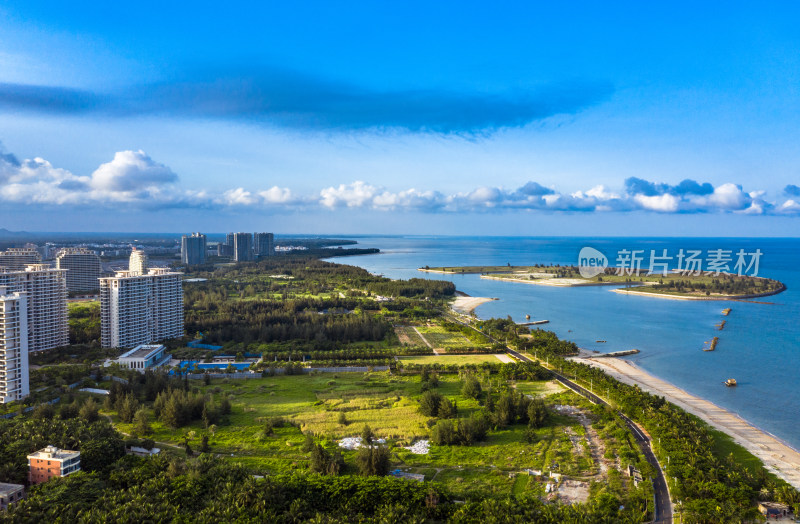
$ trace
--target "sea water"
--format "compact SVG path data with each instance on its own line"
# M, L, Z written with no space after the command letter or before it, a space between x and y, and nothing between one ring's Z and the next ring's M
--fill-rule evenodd
M800 450L800 252L800 239L726 238L529 238L509 237L370 236L358 238L359 247L380 247L381 254L332 259L332 261L355 265L390 278L423 278L451 280L459 290L472 296L500 298L475 309L480 318L511 316L515 321L550 320L542 328L554 331L559 337L573 341L582 348L604 352L638 349L642 352L627 358L648 372L735 413ZM783 281L788 289L777 295L749 301L686 301L627 295L611 292L611 286L556 287L483 279L478 275L446 275L416 271L423 266L576 264L581 247L594 247L609 257L613 266L620 250L644 250L644 269L649 263L650 249L675 257L680 250L702 250L704 259L709 250L731 250L735 264L737 251L762 252L757 275ZM716 335L720 340L714 352L703 352L702 347ZM725 387L722 382L734 377L739 385L735 388ZM722 331L716 329L717 322L728 321ZM720 313L726 307L733 308L728 317Z

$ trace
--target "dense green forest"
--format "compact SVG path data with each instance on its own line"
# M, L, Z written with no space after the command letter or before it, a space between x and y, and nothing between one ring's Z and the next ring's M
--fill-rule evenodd
M69 330L70 344L88 344L100 340L100 306L99 302L94 302L82 303L78 302L69 304Z
M81 472L62 479L56 479L31 489L31 495L0 516L0 521L9 522L261 522L267 521L284 523L305 522L349 523L354 522L406 523L439 522L527 522L550 523L577 522L593 523L636 522L620 518L618 501L609 495L587 505L570 506L548 505L533 497L456 501L437 485L375 476L331 476L316 474L285 474L256 478L245 468L205 455L189 461L164 457L146 459L127 457L112 463L105 471Z
M663 278L651 288L657 290L684 293L700 293L730 295L744 295L770 293L778 291L784 288L784 284L776 280L771 279L743 277L722 274L713 278L708 282L698 282L692 279L676 278Z
M779 500L800 509L800 494L759 466L746 465L717 451L715 436L706 424L660 398L619 382L591 367L562 358L577 351L577 346L548 331L518 326L510 318L475 321L468 326L441 317L446 301L455 291L452 283L421 279L393 281L354 267L324 262L305 255L283 256L256 263L194 268L190 276L209 279L185 285L186 333L202 332L207 342L266 353L268 360L326 359L331 363L392 364L392 373L419 373L426 392L418 409L434 418L430 437L441 446L463 446L482 441L488 428L514 425L532 428L548 417L547 408L493 382L497 377L505 381L549 379L553 373L539 364L397 365L393 356L428 352L426 348L398 346L392 325L433 318L448 331L499 351L507 345L524 351L605 394L615 407L647 429L666 472L673 499L682 501L682 520L691 523L729 523L756 519L757 500ZM0 520L12 522L202 521L353 522L634 522L633 513L620 512L619 499L605 494L573 507L548 504L526 494L503 499L489 496L457 501L441 484L411 482L364 474L385 472L378 451L357 459L364 467L341 463L334 452L313 438L307 450L315 467L255 478L265 472L203 454L196 456L186 439L185 451L146 459L124 456L125 438L100 414L98 402L68 391L66 386L98 374L96 363L114 352L98 349L97 308L74 305L70 312L70 339L81 344L33 355L31 363L46 366L31 373L32 384L39 389L28 402L34 405L47 391L58 392L62 401L10 419L0 419L0 482L25 482L27 454L48 444L81 450L83 472L31 488L28 498L0 516ZM230 403L225 395L198 391L189 380L153 373L129 373L129 384L113 383L102 407L146 437L149 422L142 406L151 406L156 421L179 431L200 420L204 427L229 424ZM466 396L481 400L480 412L459 418L458 407L438 392L432 371L463 374ZM724 277L704 285L713 293L740 293L748 290L737 279ZM596 415L605 421L617 416L609 409ZM262 364L266 376L274 372L275 362ZM631 439L620 424L619 439ZM283 421L267 421L265 432ZM680 280L659 285L681 287Z
M192 276L209 280L185 286L186 331L190 333L202 332L207 342L214 343L268 344L292 341L309 350L320 351L338 349L355 342L384 340L391 332L390 319L406 313L411 317L435 315L434 311L426 311L421 307L425 300L441 300L452 296L455 290L453 283L418 279L395 281L373 275L360 268L329 263L306 257L267 259L258 263L229 267L216 268L213 272L195 271ZM381 302L375 301L376 296L384 297Z
M186 314L186 331L191 332L203 332L208 343L220 342L265 343L295 340L308 342L312 341L317 349L334 349L338 343L348 343L362 341L378 341L384 339L391 328L390 324L381 318L366 312L355 314L349 312L359 305L358 301L351 299L292 299L284 301L266 301L262 300L227 302L205 302L201 298L193 301Z

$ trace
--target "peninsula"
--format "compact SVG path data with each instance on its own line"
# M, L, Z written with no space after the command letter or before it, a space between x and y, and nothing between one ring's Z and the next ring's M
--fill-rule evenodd
M645 269L638 274L626 274L613 267L606 268L603 272L590 278L582 277L577 266L546 265L516 266L497 266L423 267L418 271L445 274L479 274L481 278L547 286L568 287L607 285L618 287L612 291L620 293L642 295L660 298L696 300L723 300L757 298L776 294L785 290L786 286L781 282L773 279L724 273L717 274L706 272L696 274L671 271L665 275L661 273L649 275Z

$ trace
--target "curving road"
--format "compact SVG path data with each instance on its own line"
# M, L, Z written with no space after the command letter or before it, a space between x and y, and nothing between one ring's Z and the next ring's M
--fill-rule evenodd
M626 424L647 460L653 467L656 472L656 477L651 479L654 491L654 497L655 517L653 522L660 524L665 523L672 523L672 507L665 477L660 465L654 454L649 437L641 431L637 424L620 412L615 410ZM612 409L610 405L601 398L551 369L551 371L556 379L570 389L583 396L593 403L606 406ZM518 352L507 347L506 352L522 361L534 363L534 360Z
M673 523L672 506L664 473L653 451L650 439L646 434L642 432L638 425L629 418L617 410L614 410L626 424L648 462L653 468L656 473L656 477L651 479L654 491L654 503L655 511L653 522L657 524ZM556 379L565 386L588 399L592 403L606 406L613 409L608 403L596 395L551 369L550 370ZM507 353L521 361L533 363L536 361L510 348L504 344ZM499 342L492 337L455 317L450 317L453 321L468 327L482 334L495 343Z

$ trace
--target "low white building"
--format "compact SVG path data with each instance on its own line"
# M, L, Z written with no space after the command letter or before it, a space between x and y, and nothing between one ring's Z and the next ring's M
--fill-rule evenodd
M137 370L143 374L147 369L152 369L166 364L173 358L168 354L165 355L166 347L163 345L140 345L120 356L117 362L123 367Z

